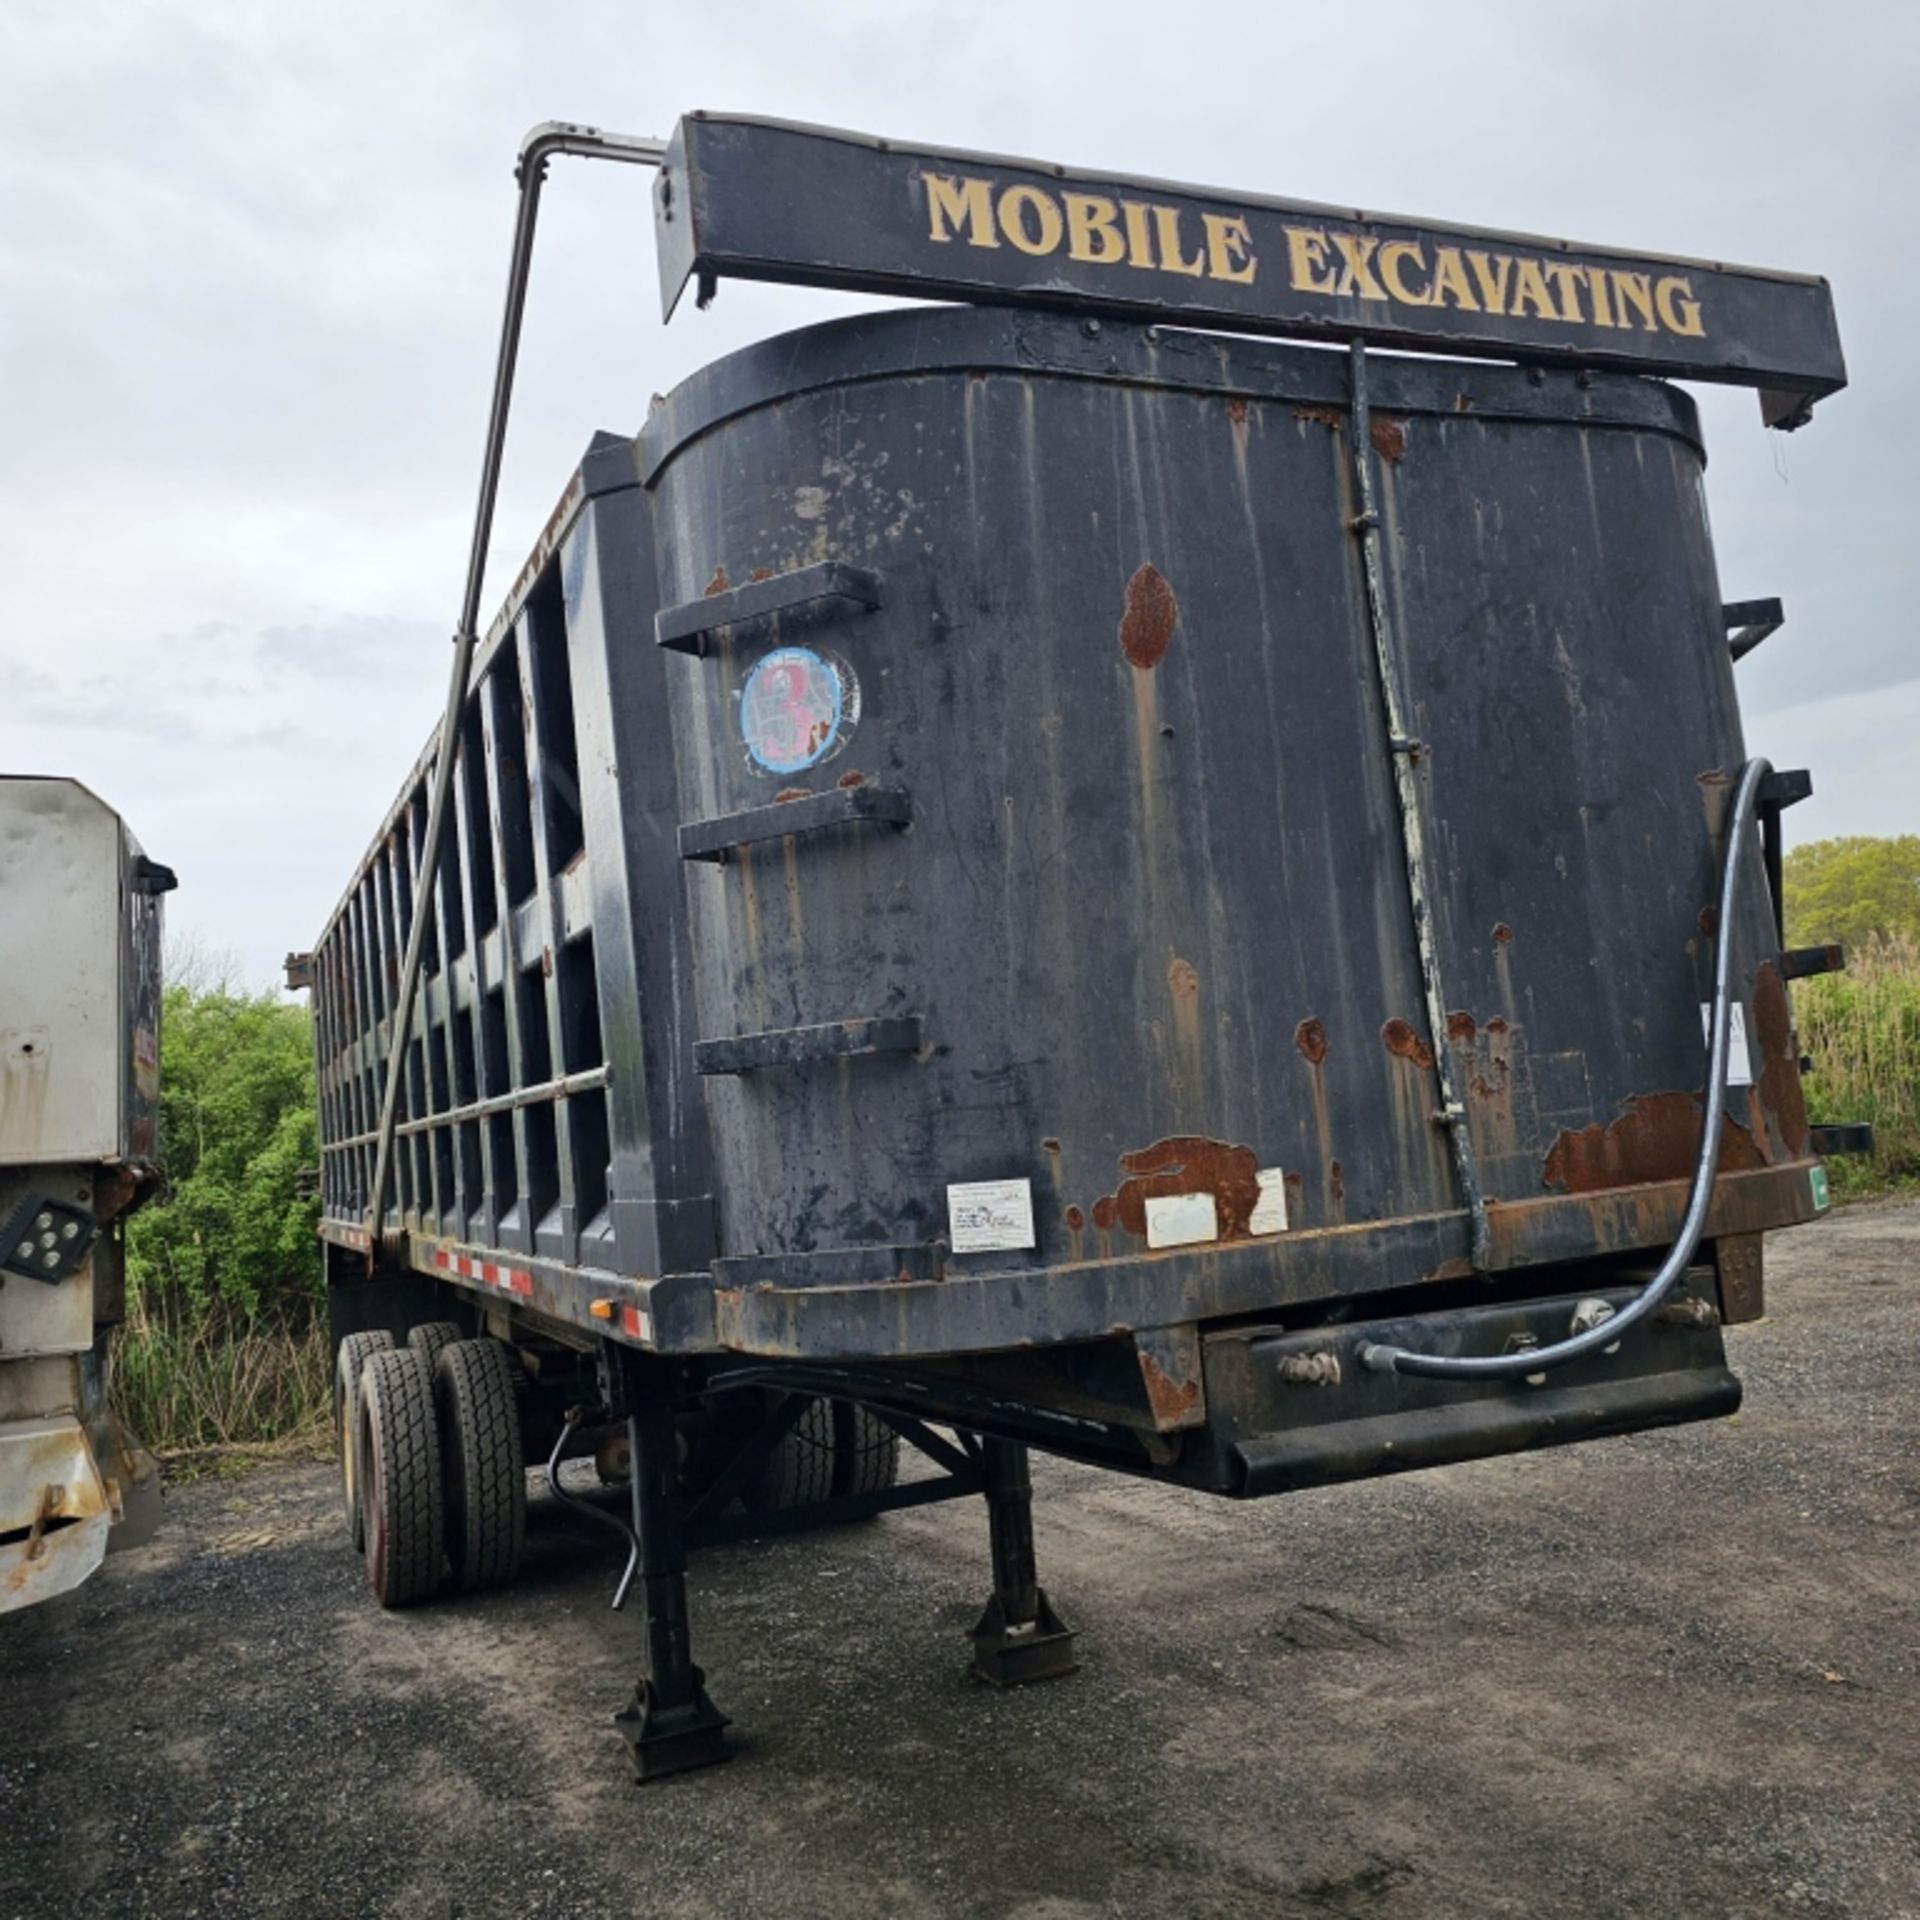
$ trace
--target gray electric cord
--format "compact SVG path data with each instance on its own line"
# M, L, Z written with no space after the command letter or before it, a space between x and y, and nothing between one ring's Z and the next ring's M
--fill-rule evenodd
M1660 1268L1636 1298L1605 1321L1550 1346L1489 1356L1447 1356L1422 1354L1379 1343L1366 1343L1359 1352L1362 1365L1374 1370L1437 1378L1509 1378L1535 1374L1613 1345L1626 1330L1655 1311L1691 1260L1704 1229L1718 1167L1724 1111L1732 1006L1732 954L1740 876L1759 785L1771 769L1769 762L1756 756L1744 768L1727 823L1716 932L1707 1089L1699 1156L1680 1233Z

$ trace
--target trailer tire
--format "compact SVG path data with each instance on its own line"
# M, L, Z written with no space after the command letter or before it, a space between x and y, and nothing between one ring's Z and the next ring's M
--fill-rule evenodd
M391 1350L394 1341L386 1329L352 1333L343 1338L336 1352L333 1391L333 1430L339 1465L344 1512L349 1535L355 1552L365 1552L365 1514L356 1467L356 1431L361 1371L367 1358L375 1352Z
M832 1407L828 1401L812 1398L796 1424L781 1439L741 1496L748 1509L757 1512L781 1511L825 1501L833 1496L837 1455Z
M454 1586L462 1592L506 1585L516 1574L524 1547L526 1503L525 1461L512 1366L506 1347L496 1339L461 1339L440 1348L434 1370L434 1396L444 1474L446 1552Z
M442 1465L431 1382L421 1355L409 1348L373 1354L363 1368L357 1427L360 1448L359 1471L366 1515L367 1568L370 1585L382 1608L402 1608L429 1599L439 1586L445 1557Z
M439 1354L447 1346L465 1337L463 1330L454 1323L446 1321L420 1323L411 1328L406 1337L407 1346L421 1355L431 1378L434 1372Z
M896 1483L900 1458L900 1436L865 1407L850 1403L836 1403L833 1408L837 1457L834 1489L840 1496L885 1491Z

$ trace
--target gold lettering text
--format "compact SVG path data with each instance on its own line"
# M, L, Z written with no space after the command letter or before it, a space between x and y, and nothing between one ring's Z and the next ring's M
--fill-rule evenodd
M1658 281L1655 288L1655 299L1662 322L1675 334L1691 337L1702 337L1705 331L1698 302L1691 298L1690 281L1680 276L1665 276Z
M1560 301L1559 318L1571 324L1582 324L1586 317L1581 304L1581 290L1584 277L1580 268L1566 264L1553 264L1546 268L1547 275L1558 290Z
M922 176L927 188L931 240L946 243L964 225L968 230L969 243L977 247L997 247L988 181L977 179L956 180L951 177L928 173Z
M1204 275L1205 267L1202 257L1198 255L1189 260L1181 255L1179 233L1180 209L1167 206L1156 206L1152 208L1159 247L1161 270L1196 277Z
M1151 270L1155 265L1148 223L1150 209L1147 204L1135 201L1123 201L1121 207L1127 239L1127 258L1129 266Z
M1250 283L1254 280L1257 262L1252 252L1248 221L1242 216L1226 216L1205 212L1201 220L1205 231L1208 272L1215 280Z
M1585 271L1592 297L1594 322L1599 326L1613 327L1619 324L1613 317L1608 295L1608 274L1606 269L1589 267Z
M1649 276L1645 273L1615 269L1611 274L1613 291L1618 306L1621 326L1632 325L1627 312L1630 306L1640 314L1646 331L1658 331L1658 325L1654 312Z
M1126 244L1117 224L1118 210L1113 200L1104 197L1070 192L1061 195L1066 215L1069 257L1097 264L1114 264L1126 255Z
M1064 224L1058 207L1047 193L1033 186L1022 184L1005 189L1000 195L997 209L1000 226L1013 246L1030 255L1043 255L1058 249L1063 235ZM1034 223L1030 232L1027 223L1029 215Z
M1355 295L1363 299L1385 301L1388 295L1374 276L1369 263L1379 244L1372 236L1336 233L1331 237L1342 259L1342 270L1334 292L1339 296Z
M1491 256L1483 251L1469 250L1466 257L1475 275L1485 312L1502 316L1506 311L1506 294L1513 264L1510 256L1501 255Z
M1538 260L1522 257L1516 262L1514 291L1510 312L1513 317L1522 317L1529 303L1538 317L1551 320L1559 317Z
M1289 252L1290 283L1293 290L1332 295L1336 286L1327 263L1328 239L1322 230L1290 226L1285 229Z
M1480 303L1473 293L1460 252L1456 247L1440 247L1436 252L1431 293L1431 303L1440 308L1448 304L1447 296L1452 295L1452 304L1463 311L1476 312L1480 310Z
M1410 289L1402 277L1403 263L1410 261L1424 271L1425 260L1419 243L1396 241L1382 246L1379 257L1380 276L1392 299L1412 306L1433 304L1432 288Z

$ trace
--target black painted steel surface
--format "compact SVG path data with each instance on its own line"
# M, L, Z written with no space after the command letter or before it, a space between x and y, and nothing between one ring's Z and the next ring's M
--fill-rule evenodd
M1564 1294L1566 1264L1670 1240L1695 1148L1719 817L1743 748L1689 401L1646 379L1372 357L1369 448L1405 736L1388 738L1361 570L1344 354L1010 311L922 309L810 328L711 366L658 405L638 441L597 440L480 654L403 1097L399 1190L385 1222L415 1266L598 1336L709 1353L898 1370L938 1356L1122 1339L1126 1393L1087 1355L975 1387L1045 1445L1082 1403L1166 1434L1205 1416L1195 1327L1277 1316L1293 1327L1456 1304L1470 1277L1471 1226L1438 1112L1437 1050L1449 1049L1489 1218L1487 1269L1556 1268L1502 1287ZM414 901L424 759L316 953L328 1237L358 1245L395 969ZM1741 1002L1758 1088L1738 1089L1710 1234L1750 1233L1816 1210L1794 1044L1765 889L1752 885L1740 932ZM1405 874L1408 828L1431 906L1426 935L1448 1019L1431 1031ZM1412 757L1416 805L1402 823L1393 754Z

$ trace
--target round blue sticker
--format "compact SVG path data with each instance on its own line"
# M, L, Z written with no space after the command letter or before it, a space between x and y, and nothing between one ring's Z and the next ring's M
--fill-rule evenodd
M834 662L807 648L784 647L767 654L750 671L740 697L740 728L748 753L756 764L770 773L791 774L813 767L833 753L840 742L847 701L841 673Z

